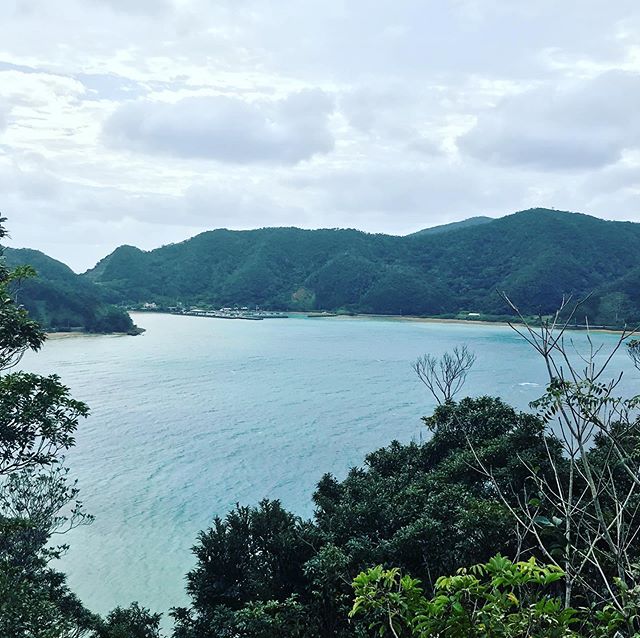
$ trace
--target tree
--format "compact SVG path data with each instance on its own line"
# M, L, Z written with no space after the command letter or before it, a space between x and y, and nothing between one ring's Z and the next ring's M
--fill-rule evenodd
M437 578L433 598L427 598L418 580L403 574L396 568L386 570L379 566L362 573L353 581L356 597L350 616L366 615L370 629L374 629L379 636L426 638L430 637L447 638L567 638L581 635L572 629L579 621L579 612L566 606L554 590L554 584L562 580L564 574L557 566L540 565L533 557L527 561L513 562L497 554L484 564L459 569L455 575Z
M14 293L21 280L34 274L31 268L25 267L10 270L0 262L0 635L7 638L31 636L46 638L75 638L87 634L97 620L68 589L64 576L48 566L51 560L59 556L66 546L51 547L49 542L53 534L65 532L91 520L83 512L75 483L70 483L62 463L61 453L73 445L75 431L81 418L89 412L86 406L70 397L68 390L55 375L47 376L7 371L17 365L27 350L38 351L44 343L45 335L39 325L30 319L25 309L16 303ZM0 238L5 237L4 218L0 218Z
M128 608L117 607L108 614L105 620L100 621L95 632L95 638L160 638L159 630L161 615L156 614L134 602Z
M569 306L568 299L550 319L539 318L538 326L533 326L520 314L522 326L512 326L543 359L549 378L545 394L534 403L549 434L554 434L562 450L561 457L549 448L548 463L552 473L543 475L536 465L524 459L519 459L529 476L525 493L517 496L497 480L492 465L476 454L476 465L492 483L497 493L516 521L521 534L532 538L546 561L561 568L565 574L564 604L569 607L575 599L595 607L607 605L624 618L629 635L640 629L639 619L629 604L629 592L640 586L636 565L640 559L639 527L640 523L640 423L638 419L639 397L624 398L616 395L622 374L606 379L607 368L615 352L623 345L630 333L623 331L612 349L606 353L595 346L590 334L586 335L586 352L582 351L565 333L580 305Z
M627 351L636 369L640 369L640 340L636 339L630 339L627 344Z
M16 303L11 287L18 285L20 281L35 274L30 267L24 266L10 270L0 261L0 461L0 476L5 476L19 470L41 467L54 463L60 453L74 444L73 435L80 419L89 413L86 405L71 398L68 390L55 375L46 377L19 372L1 374L17 365L27 350L38 351L44 343L46 336L39 325L30 318L26 310ZM0 239L7 235L3 225L7 218L0 218Z
M176 636L198 637L221 634L223 630L242 621L256 623L261 619L265 621L274 614L272 622L289 622L289 612L294 613L297 608L292 597L304 591L306 582L303 566L314 550L307 537L309 525L283 509L278 501L263 500L256 508L238 506L223 519L216 518L211 528L201 533L193 551L197 558L197 565L187 576L187 590L193 602L190 609L177 609L171 612L176 622ZM268 608L255 608L250 612L247 606L268 602ZM275 613L279 603L285 605Z
M199 543L194 549L199 564L188 576L188 590L198 605L211 604L223 604L236 608L251 600L283 600L298 589L303 577L301 564L310 553L310 549L303 539L304 528L298 518L282 508L279 501L263 500L257 508L238 507L227 515L226 520L216 519L212 528L200 534Z
M26 277L34 276L35 270L25 266L12 270L7 269L3 262L0 262L0 330L0 370L5 370L16 365L28 349L38 351L44 343L45 335L38 324L29 318L27 311L22 307L17 305L9 289L11 285L17 285ZM0 217L0 240L7 235L2 223L7 219Z
M15 372L0 377L0 476L6 476L18 471L49 466L59 461L61 453L74 445L74 435L80 418L84 417L89 413L86 405L71 398L68 390L56 375L44 376L21 372Z
M439 404L445 403L453 400L463 386L470 370L476 359L475 355L465 346L455 346L452 352L445 352L440 359L430 354L421 355L413 364L413 368L421 381Z

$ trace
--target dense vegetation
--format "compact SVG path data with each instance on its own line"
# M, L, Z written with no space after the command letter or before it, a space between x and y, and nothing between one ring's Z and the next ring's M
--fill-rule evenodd
M431 438L426 443L393 443L368 455L363 467L352 469L342 482L326 474L316 486L314 518L306 521L283 509L279 502L266 500L254 507L240 505L200 534L193 549L197 562L187 577L188 607L172 609L173 638L365 638L376 636L419 638L572 637L630 638L640 633L640 476L639 397L617 397L619 376L608 382L596 354L584 356L575 367L560 335L573 317L569 310L534 328L524 324L518 329L545 361L550 383L535 407L538 414L518 412L494 397L454 399L475 356L463 347L439 359L427 354L416 361L416 371L439 403L432 415L422 418ZM11 371L26 350L39 351L46 336L10 292L33 274L29 267L7 268L2 262L0 272L0 635L9 638L160 638L160 616L134 603L100 618L85 608L53 565L65 548L55 543L56 535L90 522L64 464L64 452L75 444L74 433L89 407L73 399L59 378ZM628 351L640 370L640 344L631 340Z
M239 507L201 534L194 550L199 563L187 578L192 607L175 611L175 638L235 637L260 638L287 636L294 638L388 636L587 636L610 635L624 627L624 618L613 605L601 605L609 594L592 564L585 577L588 587L575 583L571 600L576 609L567 612L563 570L556 565L540 567L535 558L550 560L544 547L538 547L533 532L517 525L510 511L531 489L530 468L536 468L537 476L555 480L554 468L563 467L559 481L569 482L569 470L559 442L545 427L543 419L515 411L497 399L484 397L443 404L424 422L433 435L427 443L402 445L396 442L367 456L364 468L354 468L342 483L327 475L319 482L314 498L316 512L313 521L304 521L283 510L278 503L265 501L255 508ZM547 503L537 508L535 524L545 536L557 561L564 564L563 521L552 516ZM605 472L610 452L603 436L587 454L595 472ZM477 562L487 564L449 582L440 577ZM514 566L505 559L491 558L498 552L507 556L526 555L530 562ZM640 544L634 541L626 550L631 564L640 560ZM614 563L602 561L608 578L620 584ZM359 613L350 615L355 577ZM480 577L497 569L496 583L483 584ZM478 470L478 462L492 467L492 480ZM389 615L397 619L396 634L389 630ZM573 476L580 493L586 489L581 477ZM619 475L617 488L624 489L625 479ZM631 508L638 508L638 497L632 496ZM525 585L535 585L524 599ZM423 594L435 591L431 603ZM499 492L508 495L509 504L503 502Z
M354 617L365 615L369 617L369 629L376 629L379 636L387 634L397 638L404 636L416 638L471 638L578 638L583 635L592 638L611 636L620 624L619 616L598 612L592 615L565 605L562 597L557 594L559 584L564 578L563 570L553 565L540 565L533 556L529 560L513 562L499 554L487 562L460 569L454 576L440 576L433 589L434 595L430 598L425 592L419 580L402 574L398 568L384 569L380 565L360 574L353 583L358 597L350 614Z
M518 413L499 400L485 397L439 407L425 422L434 435L425 445L394 443L367 456L363 468L354 468L341 483L328 474L322 478L313 497L317 508L313 521L303 521L283 510L277 502L264 502L255 508L239 507L200 535L195 551L199 564L188 576L188 590L193 600L190 610L177 610L177 638L204 638L210 636L363 636L364 626L349 621L348 614L353 602L352 579L362 570L375 564L398 565L431 586L437 577L461 566L488 559L499 551L512 555L518 545L512 520L483 477L474 468L466 436L476 443L480 454L491 461L505 483L520 491L525 476L515 451L544 468L546 455L540 420L531 415Z
M102 286L111 302L132 304L144 302L225 305L230 304L259 305L276 309L317 309L396 314L439 315L473 312L496 316L504 314L506 308L496 292L505 290L525 314L549 313L557 307L564 294L584 295L594 293L586 309L593 323L615 325L640 321L640 224L606 221L587 216L542 209L534 209L491 221L481 218L473 223L445 227L404 237L368 234L354 230L302 230L294 228L270 228L248 231L219 230L203 233L187 241L147 252L128 246L120 247L84 276Z
M44 331L12 294L18 284L36 276L30 265L10 268L0 259L0 637L5 638L79 638L86 635L95 638L153 638L158 635L159 617L134 604L126 609L115 609L105 620L90 612L68 587L65 575L55 569L55 560L64 553L66 546L55 541L75 527L92 522L92 517L84 512L76 483L69 478L63 454L75 444L75 433L80 422L88 413L88 406L72 398L69 391L55 374L45 376L13 370L26 351L39 351L46 338ZM0 238L5 236L4 219L0 217Z
M463 228L467 228L491 222L494 218L483 216L476 216L461 221L444 224L420 230L412 235L440 234Z
M63 331L73 329L97 333L120 332L131 333L134 329L133 323L126 311L104 301L101 289L75 273L65 265L35 250L5 248L4 254L7 264L14 267L29 263L36 271L37 276L13 283L12 288L19 301L42 326L51 331Z

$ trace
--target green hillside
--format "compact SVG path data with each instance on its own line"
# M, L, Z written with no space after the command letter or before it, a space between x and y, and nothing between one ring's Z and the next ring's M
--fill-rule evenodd
M27 308L31 316L48 330L59 331L78 329L88 332L104 333L111 332L132 332L135 327L129 315L122 309L107 303L103 300L104 291L86 279L78 275L65 265L36 250L4 248L3 253L5 260L10 267L26 264L33 266L37 273L37 278L23 280L15 290L18 302Z
M494 218L483 216L476 216L464 220L431 227L420 230L411 234L413 235L438 234L458 229L471 227L491 222Z
M419 233L404 237L365 233L354 230L303 230L295 228L270 228L248 231L214 230L185 241L147 252L127 246L119 248L83 276L101 286L110 301L130 304L151 301L162 303L256 304L277 309L318 309L397 314L436 315L475 312L493 315L505 314L506 308L498 293L505 290L526 314L553 312L565 294L583 295L594 293L588 304L591 322L610 324L640 319L640 224L606 221L585 215L542 209L533 209L490 221L451 227L436 233Z

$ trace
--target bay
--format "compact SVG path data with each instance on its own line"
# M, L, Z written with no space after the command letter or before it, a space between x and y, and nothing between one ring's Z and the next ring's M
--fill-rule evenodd
M144 313L133 317L146 331L141 337L87 336L50 339L40 353L24 356L23 369L59 374L77 398L89 403L92 415L79 428L76 447L67 453L67 462L80 485L85 508L96 517L93 525L74 530L63 539L72 547L60 563L73 589L92 610L102 613L135 600L159 612L186 602L184 575L194 563L190 551L199 531L209 526L215 516L223 516L236 503L254 505L264 498L279 498L285 507L306 518L313 513L312 495L315 484L326 471L342 479L350 467L362 464L367 453L396 439L402 441L421 440L425 433L419 417L430 413L435 405L410 366L422 352L437 354L466 343L478 356L462 394L500 396L521 410L541 394L545 381L543 366L534 351L506 326L369 319L291 317L285 320L235 321ZM626 370L621 391L633 392L640 377L622 349L612 360L611 371ZM598 334L595 341L613 346L616 335ZM574 333L579 348L585 348L585 335Z

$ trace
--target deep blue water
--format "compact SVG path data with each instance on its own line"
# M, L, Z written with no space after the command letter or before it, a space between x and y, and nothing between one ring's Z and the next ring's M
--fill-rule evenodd
M86 509L97 517L93 525L73 531L66 539L72 547L60 566L68 572L71 586L91 609L102 612L135 599L159 612L185 602L184 576L193 563L190 552L198 533L235 504L254 504L263 498L279 498L287 508L305 517L313 514L311 495L315 484L325 471L343 478L349 467L361 464L366 453L397 439L404 442L421 438L421 416L430 413L434 404L410 367L413 360L425 351L437 354L465 342L478 356L463 395L497 394L522 410L541 393L546 378L536 354L506 326L444 324L376 319L294 319L253 322L142 314L134 320L148 331L141 337L100 336L51 339L40 354L25 357L22 368L60 375L76 396L91 405L91 415L78 430L77 445L66 458L79 482ZM631 390L640 378L622 351L613 360L611 370L626 369L625 386ZM597 335L598 340L613 344L614 335Z

